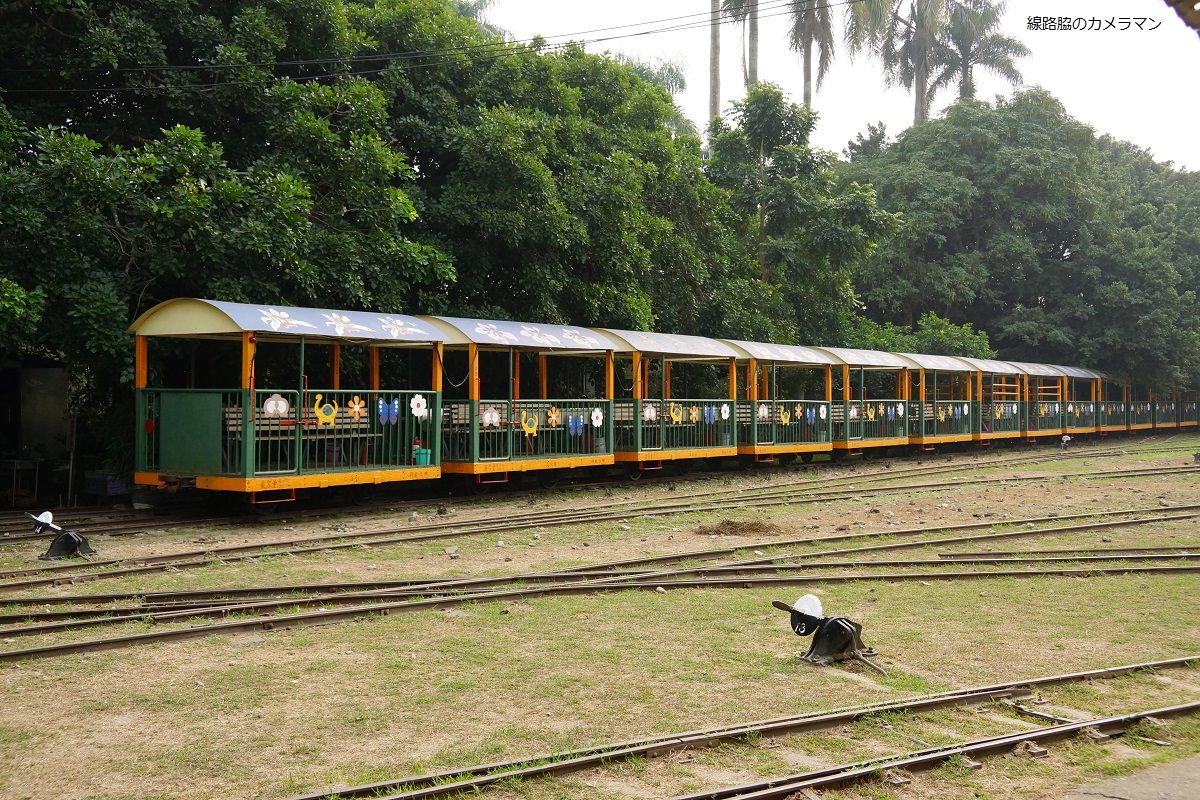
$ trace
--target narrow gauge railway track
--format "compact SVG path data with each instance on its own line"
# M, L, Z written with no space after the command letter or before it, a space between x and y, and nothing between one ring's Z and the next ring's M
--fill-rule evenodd
M659 564L718 558L749 550L795 546L809 546L884 537L889 541L873 545L803 553L788 553L734 562L738 564L765 564L789 558L840 555L987 540L1083 531L1192 518L1200 505L1108 510L1070 515L1053 515L992 522L984 521L890 530L866 531L825 536L749 542L733 546L618 560L543 574L568 575L583 571L616 570ZM393 587L404 587L431 583L425 579L186 590L174 592L155 592L2 598L6 606L94 603L137 600L160 604L176 601L193 602L200 599L276 596L287 593L307 593ZM1006 529L998 532L938 539L894 541L901 538L940 532L977 530L1002 527ZM503 579L494 577L440 579L434 582L460 585L493 584ZM1068 522L1074 520L1090 520L1094 522L1039 529L1039 524ZM526 576L504 578L510 582Z
M598 579L570 572L548 573L560 581L533 587L502 588L479 592L480 583L505 579L466 579L365 592L220 605L131 616L48 623L19 630L22 634L51 633L73 628L134 621L177 622L196 617L252 613L318 604L319 610L244 619L107 638L73 642L0 652L0 662L112 649L150 642L199 638L207 635L330 623L384 614L418 611L454 604L561 595L591 594L608 590L662 590L670 588L746 588L835 583L868 580L919 581L1051 576L1091 577L1104 575L1200 573L1200 564L1177 566L1128 566L1117 568L1056 568L1037 570L992 570L985 572L910 572L861 575L780 575L778 569L769 577L710 578L703 574L705 568L615 575L606 572ZM1078 527L1092 528L1131 523L1115 521L1047 529L1054 533ZM999 535L1033 535L1028 531L1017 530ZM678 576L701 572L701 577L686 580ZM908 546L923 546L929 542L908 542ZM327 608L350 603L349 608ZM888 545L878 545L861 549L877 549ZM760 563L772 559L759 559L748 563ZM7 637L19 629L7 629ZM363 604L368 598L377 602Z
M919 713L960 706L978 705L1030 695L1036 688L1116 677L1142 671L1191 667L1200 656L1189 656L1015 681L832 710L808 713L602 745L583 749L544 754L446 771L412 776L351 787L329 787L318 792L294 796L289 800L354 800L358 798L376 798L380 800L429 800L473 793L492 785L551 775L562 775L629 759L661 756L682 750L713 746L721 743L745 741L760 736L776 736L832 728L872 716L898 712Z
M247 514L202 517L149 515L100 507L94 515L78 515L72 512L57 512L57 523L88 536L121 536L189 525L207 525L216 526L258 521L257 517ZM866 480L875 475L933 474L942 472L1005 466L1017 466L1053 461L1135 455L1144 451L1120 449L1082 450L1069 453L1032 453L980 458L978 454L970 454L968 463L960 463L965 459L951 458L951 464L888 468L860 474L853 464L848 474L797 482L789 481L765 486L834 481ZM0 524L0 545L45 538L45 534L35 535L28 531L28 520L22 512L18 515L8 515ZM439 495L426 498L407 500L392 499L374 502L359 508L366 512L382 509L395 511L429 505L447 499ZM298 509L287 518L308 520L337 515L344 512L344 506ZM618 478L604 481L573 484L572 489L611 487L619 482ZM467 496L454 498L457 504L482 505L491 501L486 497ZM675 475L670 480L712 481L720 475L703 475L690 478ZM833 461L803 466L805 470L824 470L838 467Z
M609 504L554 512L538 511L507 515L502 521L454 521L371 531L349 532L255 544L231 545L136 558L89 562L92 567L113 567L104 571L54 575L79 568L79 564L62 564L23 570L2 570L0 577L42 576L0 584L0 592L67 583L78 583L168 570L205 567L215 560L226 561L433 540L485 533L496 533L625 519L629 517L656 517L676 514L722 510L728 507L729 492L717 492L706 502L656 503L638 508L614 508ZM970 479L954 479L951 483L935 482L860 489L857 485L840 490L794 492L794 487L740 490L734 494L741 509L871 498L889 494L931 491L997 482L997 477ZM1197 474L1200 467L1176 467L1135 470L1086 472L1009 476L998 480L1003 483L1046 481L1071 478L1114 479Z

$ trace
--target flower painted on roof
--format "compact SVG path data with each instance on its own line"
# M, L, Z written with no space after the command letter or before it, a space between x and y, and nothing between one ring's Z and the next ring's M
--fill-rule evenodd
M426 399L422 394L417 394L410 399L410 409L414 417L418 419L425 419L428 415L429 411Z
M487 406L484 410L481 416L482 426L486 428L489 427L499 427L501 421L500 414L494 406Z
M555 427L559 425L561 420L561 413L557 407L552 405L547 412L547 425Z
M730 408L728 404L722 404L720 408L720 416L722 420L728 420L730 413Z
M562 338L585 347L598 347L601 343L598 339L583 332L571 328L567 328L560 332Z
M333 328L335 333L339 336L346 335L347 333L366 332L374 332L371 328L351 321L349 317L345 315L334 312L329 314L321 314L327 321L327 326Z
M347 412L353 420L358 421L365 415L367 406L365 402L357 395L354 395L351 400L346 406Z
M642 416L644 421L649 422L653 422L657 419L658 413L657 405L651 404L647 404L643 406Z
M388 333L392 338L397 338L403 335L416 334L427 334L427 331L408 323L403 320L390 317L377 317L379 322L384 331Z
M604 412L599 408L597 407L593 409L591 416L591 421L594 428L600 428L604 422Z
M263 404L263 416L267 418L282 418L288 416L290 406L289 401L277 393L274 393L267 397Z
M538 344L547 345L559 345L560 341L557 337L542 331L538 326L525 325L521 325L521 335L531 339Z
M300 327L309 328L317 327L305 321L292 318L288 312L278 310L274 308L258 309L262 316L261 321L273 330L289 330Z
M517 337L508 331L503 331L494 324L481 322L476 324L475 332L483 336L485 336L495 341L502 342L506 341L513 342L517 342Z

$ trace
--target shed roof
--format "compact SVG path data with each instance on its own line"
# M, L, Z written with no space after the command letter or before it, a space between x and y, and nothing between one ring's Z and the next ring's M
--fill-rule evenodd
M1059 368L1052 365L1042 364L1027 362L1014 362L1007 362L1028 375L1046 377L1063 377L1066 373Z
M813 348L796 345L786 345L740 340L723 339L722 341L738 349L744 350L747 356L758 360L813 365L827 365L842 364L839 360L827 353Z
M540 351L598 352L620 349L620 342L596 330L582 327L552 324L435 316L429 316L420 318L443 333L445 343L451 344L473 344L532 349Z
M302 336L309 340L390 342L397 345L438 342L444 339L431 325L413 316L383 313L239 303L191 298L177 298L160 303L142 314L133 322L128 331L137 335L185 338L234 338L247 331L273 338L297 338Z
M1068 376L1073 378L1088 379L1102 378L1104 376L1100 373L1084 368L1070 366L1052 365L1062 371Z
M865 367L887 369L903 369L911 367L911 363L899 356L890 352L831 347L821 347L816 349L832 355L840 361L836 362L858 367Z
M992 359L984 359L969 357L958 357L961 361L965 362L979 372L993 374L1016 375L1024 374L1019 368L1008 362Z
M607 334L620 344L614 349L618 352L637 352L660 354L674 360L696 360L701 361L745 357L728 344L718 340L699 336L647 332L605 328L593 329Z
M901 357L911 360L923 369L944 372L970 372L975 369L961 358L947 356L910 353L896 353Z

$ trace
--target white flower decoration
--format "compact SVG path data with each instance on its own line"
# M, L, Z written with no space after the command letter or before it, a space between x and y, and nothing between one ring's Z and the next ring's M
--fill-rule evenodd
M506 331L500 330L496 325L489 323L477 323L475 331L480 334L488 337L495 341L506 341L517 342L517 337Z
M604 419L604 412L598 407L593 409L591 416L592 427L599 428L603 425Z
M728 404L722 404L720 408L720 416L722 420L728 420L730 413L730 408Z
M759 420L767 420L770 415L770 411L769 407L765 404L759 404L757 411L757 415Z
M904 405L901 401L896 404L896 416L904 416Z
M824 404L819 407L819 415L820 419L825 420L827 417L827 408Z
M296 327L301 327L314 328L315 326L305 321L291 318L288 312L278 310L274 308L258 309L262 316L261 321L273 330L277 331L281 329L287 330Z
M653 422L657 419L658 413L657 407L652 404L644 404L642 415L645 422Z
M427 332L415 326L409 324L404 321L390 317L378 317L379 322L382 327L391 337L396 338L408 334L426 334Z
M855 405L851 405L849 413L849 417L852 419L857 419L859 416L859 408Z
M970 414L970 407L968 403L964 403L962 407L962 413L964 417L968 417Z
M1071 413L1073 414L1075 410L1074 407L1073 403L1067 405L1067 413Z
M521 335L527 337L540 344L545 345L556 345L560 344L559 340L556 336L543 332L538 326L521 325Z
M410 408L413 416L419 419L425 419L429 413L426 399L422 394L417 394L410 399Z
M497 410L494 406L487 406L482 413L482 423L483 427L499 427L500 423L500 416Z
M563 329L561 333L562 338L585 347L594 347L600 344L599 340L575 329Z
M327 326L332 327L337 335L344 335L348 332L373 332L372 329L366 326L352 322L349 317L335 312L328 314L321 314L327 321Z

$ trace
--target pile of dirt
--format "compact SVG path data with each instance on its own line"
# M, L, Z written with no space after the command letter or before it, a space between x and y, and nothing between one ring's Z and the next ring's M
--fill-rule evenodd
M721 536L758 536L779 533L781 529L776 524L757 521L737 521L727 519L715 524L698 526L695 530L695 534L710 536L716 535Z

